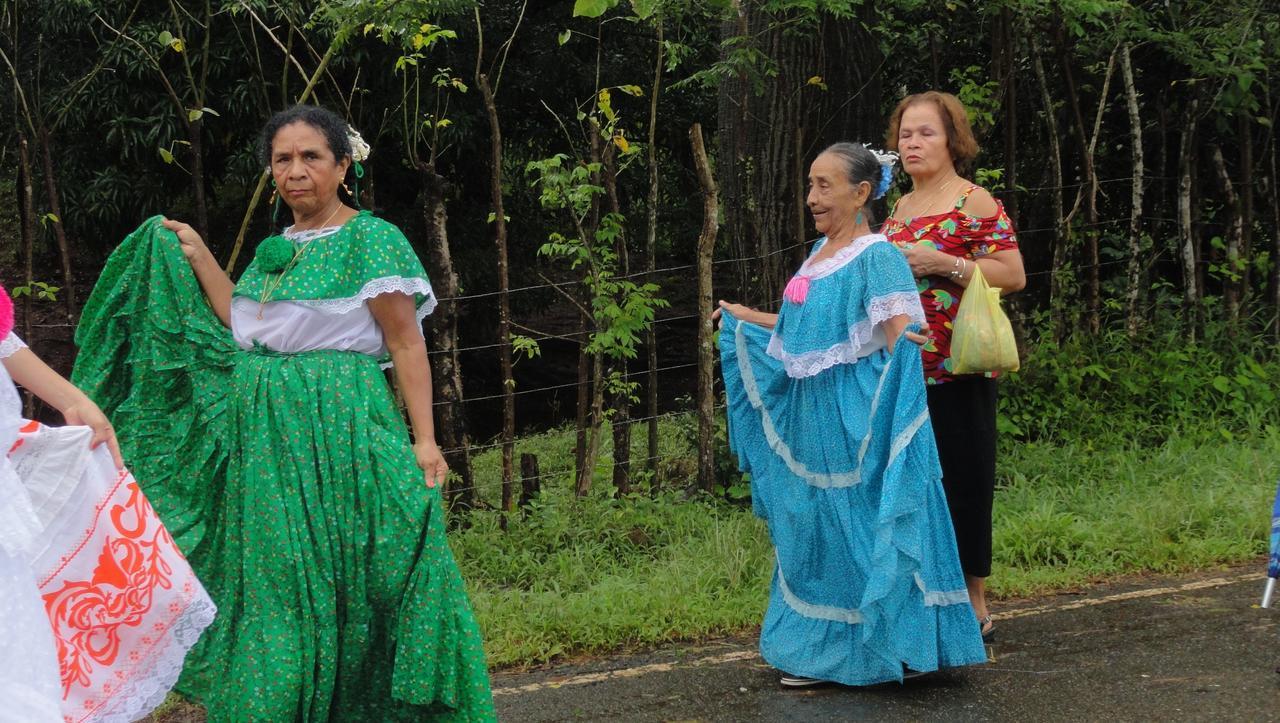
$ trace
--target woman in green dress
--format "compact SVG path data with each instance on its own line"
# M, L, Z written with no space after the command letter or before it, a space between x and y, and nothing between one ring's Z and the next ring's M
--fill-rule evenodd
M148 220L113 253L86 307L76 337L81 349L74 377L111 416L133 470L220 608L218 618L188 659L178 689L205 704L210 720L307 721L490 720L494 714L480 634L447 540L440 490L447 468L434 436L430 370L420 323L436 304L425 270L398 228L344 202L338 192L354 159L348 125L322 107L298 106L273 116L263 131L263 151L277 194L293 213L293 225L264 241L238 283L232 283L190 225L157 217ZM411 420L412 441L379 367L391 362Z

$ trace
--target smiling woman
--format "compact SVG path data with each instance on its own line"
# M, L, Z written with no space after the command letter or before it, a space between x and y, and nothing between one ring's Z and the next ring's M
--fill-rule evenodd
M753 510L767 521L776 561L771 593L761 632L760 650L765 660L782 672L782 685L803 686L828 681L860 686L901 679L906 675L983 662L985 655L965 589L940 481L936 452L925 406L920 354L914 343L903 343L908 325L925 320L909 265L883 235L870 233L866 204L886 191L895 155L876 153L859 144L839 143L824 150L810 166L808 204L822 238L787 287L780 313L770 314L723 302L715 315L723 319L720 341L731 445L743 471L751 474Z
M351 131L342 119L322 108L299 106L275 115L263 130L263 160L294 223L260 244L254 260L235 284L220 269L200 236L184 222L151 219L115 251L86 308L77 338L82 348L76 372L85 379L131 379L128 390L98 388L127 453L143 461L137 474L162 518L175 521L175 537L223 611L187 664L177 689L204 702L211 720L488 720L493 710L480 634L445 535L445 512L438 487L448 470L435 440L430 370L420 322L436 304L427 274L398 228L344 202L343 180L353 164ZM391 362L411 420L412 440L378 365ZM123 352L125 348L150 348L143 361Z

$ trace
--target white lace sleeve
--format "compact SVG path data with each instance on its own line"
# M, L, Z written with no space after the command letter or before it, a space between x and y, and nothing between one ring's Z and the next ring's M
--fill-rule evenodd
M878 324L899 315L906 315L915 323L925 323L925 317L918 292L913 291L908 292L894 292L881 296L874 297L869 300L867 307L868 318L872 324Z
M21 349L28 347L16 334L11 331L3 340L0 340L0 359L8 358Z

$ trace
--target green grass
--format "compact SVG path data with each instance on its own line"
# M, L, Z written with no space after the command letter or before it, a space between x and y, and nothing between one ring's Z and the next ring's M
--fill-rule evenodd
M520 441L520 450L538 452L544 474L559 469L565 473L545 480L543 496L527 515L513 514L507 533L499 530L496 512L473 512L471 526L451 535L494 666L523 666L560 658L746 630L758 624L766 601L772 558L764 526L744 507L671 490L654 499L639 494L620 501L610 498L608 443L590 497L575 500L571 493L572 431L555 431ZM1047 443L1005 444L1000 457L1001 488L996 495L992 592L996 597L1024 596L1078 586L1086 582L1143 571L1171 572L1250 560L1266 550L1269 506L1280 469L1280 429L1274 427L1230 441L1217 434L1178 435L1157 447ZM686 421L663 423L663 454L691 455ZM497 449L476 459L480 484L499 479ZM633 455L643 457L637 433Z

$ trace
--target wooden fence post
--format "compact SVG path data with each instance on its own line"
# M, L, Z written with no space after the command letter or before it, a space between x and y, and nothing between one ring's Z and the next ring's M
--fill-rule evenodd
M703 224L697 246L698 311L700 318L698 329L698 382L697 389L698 427L698 484L703 491L712 492L715 480L714 455L714 420L713 413L714 391L713 376L715 351L713 347L714 330L710 316L713 310L712 279L712 259L718 228L718 191L706 153L700 124L694 123L689 133L698 179L703 191L704 211Z

